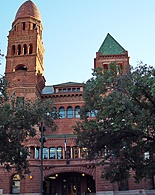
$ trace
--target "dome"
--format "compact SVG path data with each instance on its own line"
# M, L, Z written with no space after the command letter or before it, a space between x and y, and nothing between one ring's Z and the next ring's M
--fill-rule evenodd
M40 13L37 7L31 0L27 0L26 2L21 5L17 12L16 17L15 15L15 20L19 18L31 17L36 19L40 21L41 21L41 18Z

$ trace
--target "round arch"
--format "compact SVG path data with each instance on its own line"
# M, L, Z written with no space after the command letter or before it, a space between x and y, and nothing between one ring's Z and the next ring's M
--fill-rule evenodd
M95 166L93 165L89 165L86 167L69 167L71 166L67 167L60 167L62 168L58 167L52 168L44 170L43 174L45 179L47 177L48 177L52 175L61 173L72 172L82 173L92 176L95 181L96 176L95 174L96 170L95 172Z

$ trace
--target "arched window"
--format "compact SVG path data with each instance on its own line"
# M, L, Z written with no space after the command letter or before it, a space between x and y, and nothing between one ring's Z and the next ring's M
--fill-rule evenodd
M63 152L62 147L58 147L57 150L57 159L62 159L63 157Z
M93 110L92 112L91 110L91 117L96 117L96 116L98 112L97 110Z
M15 71L21 70L26 71L27 71L27 67L25 65L21 64L20 64L15 67Z
M72 152L73 159L74 158L78 158L78 148L79 147L75 146L71 149L73 149Z
M87 154L87 148L81 148L80 154L81 156L81 158L86 158Z
M33 52L33 45L31 43L29 46L29 54L32 54Z
M75 108L75 116L76 118L80 118L80 113L79 115L80 109L79 105L78 107L77 105Z
M43 148L43 159L48 159L48 148Z
M88 111L86 114L87 117L90 117L91 115L90 111L89 113Z
M66 149L66 159L72 158L71 157L71 150L70 146L67 146Z
M20 192L20 176L18 174L14 174L16 175L13 175L11 183L11 193L14 194L19 194Z
M52 116L55 120L58 116L57 108L55 107L53 107Z
M17 50L17 55L20 55L21 53L21 45L18 45Z
M51 159L55 159L56 157L56 148L52 147L49 149L49 158Z
M12 45L11 55L15 55L15 45Z
M72 107L68 107L67 110L67 118L73 118L73 111Z
M38 159L39 159L39 147L36 147L35 150L35 158Z
M27 54L27 45L25 44L24 43L23 50L24 55Z
M65 111L64 107L60 107L59 112L60 118L65 118Z

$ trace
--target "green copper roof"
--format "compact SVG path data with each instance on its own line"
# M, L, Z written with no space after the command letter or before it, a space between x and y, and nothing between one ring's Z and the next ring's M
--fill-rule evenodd
M112 36L108 33L101 46L99 50L97 51L100 52L104 55L117 54L122 54L124 50L125 51L126 51Z

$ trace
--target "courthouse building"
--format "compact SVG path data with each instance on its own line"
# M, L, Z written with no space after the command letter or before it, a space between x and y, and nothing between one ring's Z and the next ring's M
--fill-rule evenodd
M12 95L15 91L17 97L23 96L28 99L34 100L38 98L43 99L49 99L53 102L55 107L60 112L60 118L55 121L58 127L57 131L53 132L47 128L45 134L47 140L44 144L43 153L43 179L44 193L48 195L62 195L107 194L112 194L117 191L122 190L131 190L134 192L139 192L139 190L147 188L147 182L144 181L139 184L135 184L132 178L127 181L118 184L116 183L111 184L111 183L101 178L101 169L99 166L95 166L95 162L86 159L86 148L79 148L76 144L76 138L72 127L80 118L79 112L84 103L83 94L83 83L72 82L62 83L55 85L45 86L43 57L44 59L44 47L42 37L42 33L43 29L41 17L38 8L31 0L27 0L19 8L13 21L11 30L9 31L8 40L5 75L9 83L8 93ZM39 195L41 187L40 160L40 132L37 130L37 135L26 142L26 146L30 149L31 154L29 158L31 175L25 175L25 179L21 179L14 169L8 173L3 166L0 166L0 194L24 194ZM94 61L94 68L101 67L107 69L109 64L113 61L115 61L123 68L129 66L129 61L128 52L108 33L96 54ZM94 117L94 115L90 113L90 117Z

